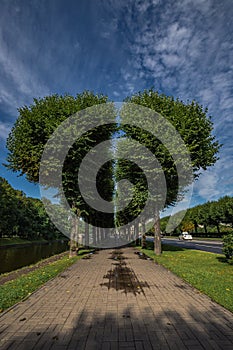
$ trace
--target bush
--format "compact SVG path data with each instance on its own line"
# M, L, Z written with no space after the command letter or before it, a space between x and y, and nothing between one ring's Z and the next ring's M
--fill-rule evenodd
M232 233L230 234L224 235L223 238L223 252L225 255L227 259L231 259L233 255L233 235Z

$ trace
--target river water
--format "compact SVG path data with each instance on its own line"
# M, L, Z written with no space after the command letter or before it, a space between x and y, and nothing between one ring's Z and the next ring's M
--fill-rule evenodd
M53 241L55 242L43 243L37 243L25 246L1 247L0 252L0 273L9 272L17 269L37 262L42 259L47 258L53 255L58 254L67 250L68 250L68 241Z

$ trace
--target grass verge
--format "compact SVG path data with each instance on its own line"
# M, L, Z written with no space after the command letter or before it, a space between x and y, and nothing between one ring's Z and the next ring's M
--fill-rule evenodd
M203 237L197 237L193 236L193 240L207 241L211 241L209 242L214 241L215 243L215 241L220 243L222 242L222 238L217 238Z
M158 263L164 266L200 291L207 295L212 299L232 312L233 312L233 262L229 263L224 257L223 255L187 249L175 247L170 245L163 245L163 252L161 256L155 256L153 249L153 245L148 242L147 249L142 250L146 255L154 259Z
M28 273L19 277L14 280L7 282L0 287L0 312L3 311L29 296L37 289L49 280L53 278L67 268L73 264L78 260L86 255L91 250L80 250L79 255L69 259L68 254L60 259L36 270Z
M222 238L206 237L197 237L192 234L191 233L193 240L208 241L218 242L220 243L222 242ZM178 240L178 236L166 236L163 238L170 239ZM153 237L152 235L151 237Z

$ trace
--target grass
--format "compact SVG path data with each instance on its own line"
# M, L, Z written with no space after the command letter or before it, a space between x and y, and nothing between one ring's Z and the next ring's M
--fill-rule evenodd
M46 240L42 238L38 240L29 241L29 240L18 238L20 237L16 237L10 238L6 237L4 238L0 238L0 246L5 246L15 244L21 244L37 242L47 242Z
M222 242L222 238L208 237L198 237L192 236L193 238L193 240L209 241L211 242L212 241L219 241L220 243Z
M196 237L192 235L193 239L194 240L209 241L217 241L222 242L222 238L206 237ZM165 236L165 238L178 240L178 236Z
M81 250L78 256L73 257L69 260L68 254L57 261L56 261L27 274L21 276L0 286L0 312L1 312L10 307L29 296L37 289L49 280L53 278L60 273L73 264L79 259L86 255L90 250Z
M163 245L163 252L161 256L155 256L153 250L153 245L149 241L147 248L142 250L145 254L154 259L155 261L164 266L200 291L207 295L212 299L232 312L233 312L233 261L227 262L223 255L180 248L169 245Z

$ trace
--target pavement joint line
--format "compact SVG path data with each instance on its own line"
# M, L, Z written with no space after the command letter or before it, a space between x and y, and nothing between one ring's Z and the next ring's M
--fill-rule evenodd
M18 303L1 314L1 349L30 349L35 350L39 348L69 350L76 349L80 350L117 349L140 349L144 350L157 349L222 349L233 348L233 314L217 304L162 266L147 260L140 259L133 248L126 248L103 250L89 259L84 260L80 259L70 268L62 273L69 274L67 278L56 277L50 280L22 302ZM114 251L121 252L117 259L108 259ZM136 293L135 290L139 285L143 292ZM107 275L110 270L117 273ZM18 312L9 312L15 308ZM18 321L26 317L24 321ZM78 277L78 286L76 283Z

